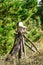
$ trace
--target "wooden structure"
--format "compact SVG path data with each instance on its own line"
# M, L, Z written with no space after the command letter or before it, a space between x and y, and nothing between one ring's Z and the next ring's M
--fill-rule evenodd
M36 47L33 42L24 35L24 32L26 32L26 27L22 25L24 24L20 23L22 24L21 27L19 23L17 34L16 32L16 36L15 39L14 44L9 54L10 55L12 56L17 54L18 51L18 58L19 60L22 56L22 53L26 54L25 53L25 46L24 48L25 45L31 50L34 52L36 52L30 47L32 46L28 46L30 45L25 41L25 39L32 44L32 45L36 50L36 51L40 53ZM7 56L6 61L8 58Z

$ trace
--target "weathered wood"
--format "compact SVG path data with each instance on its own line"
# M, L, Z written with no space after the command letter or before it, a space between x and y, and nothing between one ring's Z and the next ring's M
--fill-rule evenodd
M28 48L34 52L35 52L27 43L26 41L25 44Z
M38 53L40 53L37 48L31 40L24 35L23 35L27 40L28 41L31 43Z

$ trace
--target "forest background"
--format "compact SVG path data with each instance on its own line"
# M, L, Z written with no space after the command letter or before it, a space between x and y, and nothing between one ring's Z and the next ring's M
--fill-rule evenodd
M37 42L43 35L43 0L41 0L41 1L38 5L38 0L0 0L0 55L3 55L8 54L12 47L14 43L15 37L15 32L17 28L17 23L21 21L22 21L25 26L27 27L27 31L31 33L25 35L33 41L33 42ZM43 47L43 42L42 45Z

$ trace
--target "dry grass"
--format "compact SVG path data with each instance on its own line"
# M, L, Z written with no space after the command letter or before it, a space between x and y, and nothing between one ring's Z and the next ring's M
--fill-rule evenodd
M23 57L21 60L17 60L17 59L14 60L14 59L10 60L10 61L5 61L5 60L2 60L0 59L0 65L43 65L43 49L40 50L40 54L38 54L37 52L34 52L34 53L30 51L27 51L26 57ZM43 39L41 40L36 43L36 46L39 46L38 48L40 49L40 46L39 43L43 42ZM14 63L15 60L16 64ZM42 50L42 51L41 50Z
M0 65L43 65L43 52L39 53L41 54L33 53L35 54L31 54L25 58L24 58L20 60L16 60L16 61L18 63L14 64L14 60L7 61L1 60L0 61Z

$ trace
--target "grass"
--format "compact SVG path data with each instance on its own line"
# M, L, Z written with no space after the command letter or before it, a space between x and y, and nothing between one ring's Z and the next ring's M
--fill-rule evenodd
M42 41L43 43L43 38L40 39L40 40L36 42L36 46L39 48L40 52L40 54L36 52L33 53L32 51L28 51L27 49L26 53L26 57L23 56L23 58L19 60L17 59L13 60L15 59L13 59L9 61L5 62L7 61L3 60L0 59L0 65L43 65L43 48L41 46L40 48ZM16 64L14 64L14 60L16 62Z

